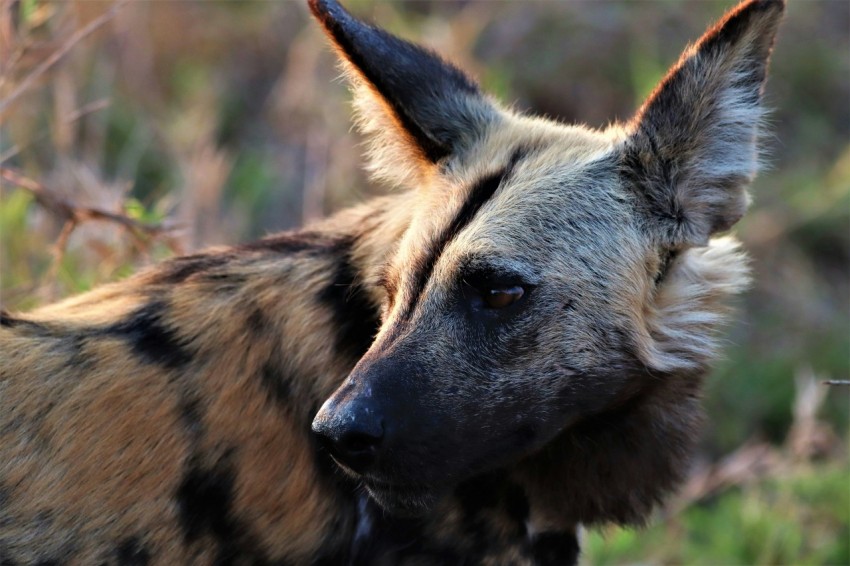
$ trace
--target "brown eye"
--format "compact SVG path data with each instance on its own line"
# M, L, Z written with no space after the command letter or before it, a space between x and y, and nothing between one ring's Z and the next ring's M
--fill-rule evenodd
M519 300L524 294L524 289L519 285L510 287L490 289L486 289L482 291L482 297L485 304L488 308L497 309L505 308Z

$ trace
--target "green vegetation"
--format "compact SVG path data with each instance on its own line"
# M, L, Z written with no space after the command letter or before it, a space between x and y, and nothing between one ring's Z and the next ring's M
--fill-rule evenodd
M625 564L638 562L660 564L728 565L741 564L850 565L850 539L848 535L848 474L846 466L831 464L794 469L763 480L736 487L710 500L692 505L674 516L657 522L645 531L613 529L589 533L586 539L587 562L594 564Z

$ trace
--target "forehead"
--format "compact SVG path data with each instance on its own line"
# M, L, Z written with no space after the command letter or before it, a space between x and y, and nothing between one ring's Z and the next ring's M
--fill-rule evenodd
M495 170L507 163L509 153L521 148L522 156L511 169L498 189L446 251L447 258L474 255L502 257L506 260L542 262L544 258L555 262L580 259L589 264L604 262L609 264L639 256L640 235L635 227L631 197L621 186L616 163L614 141L605 134L577 127L552 126L528 120L511 131L503 129L479 150L478 161ZM466 174L473 179L486 173L473 167ZM473 186L474 181L468 180L460 186Z
M547 280L547 288L573 291L605 301L631 296L640 285L643 243L635 226L632 203L620 184L615 157L615 141L603 134L581 128L572 128L521 117L514 123L499 126L464 157L446 168L428 189L417 192L424 206L419 206L393 260L388 265L383 278L400 293L393 302L395 315L405 320L413 316L420 304L438 304L466 271L479 267L514 273L533 285Z

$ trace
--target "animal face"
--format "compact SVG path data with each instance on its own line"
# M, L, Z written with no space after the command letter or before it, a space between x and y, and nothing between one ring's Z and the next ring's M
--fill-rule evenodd
M712 239L738 221L747 206L745 187L756 172L760 100L766 65L782 8L781 1L748 1L730 13L681 58L631 122L600 131L515 114L483 95L472 79L431 53L357 20L332 0L312 0L310 5L339 50L355 87L361 127L373 137L372 167L382 178L414 186L416 203L407 231L376 277L384 292L381 328L369 350L315 418L312 428L341 465L360 476L377 502L396 512L416 512L430 507L440 495L463 480L523 459L586 419L640 400L657 380L673 380L704 366L712 351L711 330L720 313L708 297L739 287L745 279L740 257L728 241Z
M368 425L370 414L379 415L385 429L367 433L387 443L363 469L367 474L387 458L392 469L409 466L408 476L419 484L442 487L521 456L542 445L580 416L599 411L626 392L633 369L639 365L632 340L653 275L649 270L652 248L639 228L629 196L619 183L607 142L566 129L547 139L522 140L517 147L490 162L500 164L468 183L457 181L446 189L460 194L460 202L428 209L415 219L382 276L386 290L383 327L374 344L333 400L352 397L351 407L362 406L363 415L353 415ZM445 218L445 224L422 230L435 217ZM591 232L599 236L589 240L582 235ZM397 493L408 486L390 486Z

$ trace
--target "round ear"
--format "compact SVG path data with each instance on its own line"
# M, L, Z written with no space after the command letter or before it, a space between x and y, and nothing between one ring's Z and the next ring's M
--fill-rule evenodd
M661 246L676 248L705 245L712 235L727 230L740 219L749 203L746 187L756 173L758 162L758 132L763 113L761 101L767 65L784 7L784 0L748 0L732 10L694 45L689 48L641 108L629 127L629 135L623 148L622 169L625 182L641 196L649 226Z
M355 18L335 0L310 0L311 10L335 45L354 88L358 123L362 131L371 137L370 168L376 175L396 183L416 182L421 173L445 158L461 152L483 134L489 123L497 119L498 113L492 103L482 95L476 83L465 74L430 51L396 37L382 29L371 26Z

